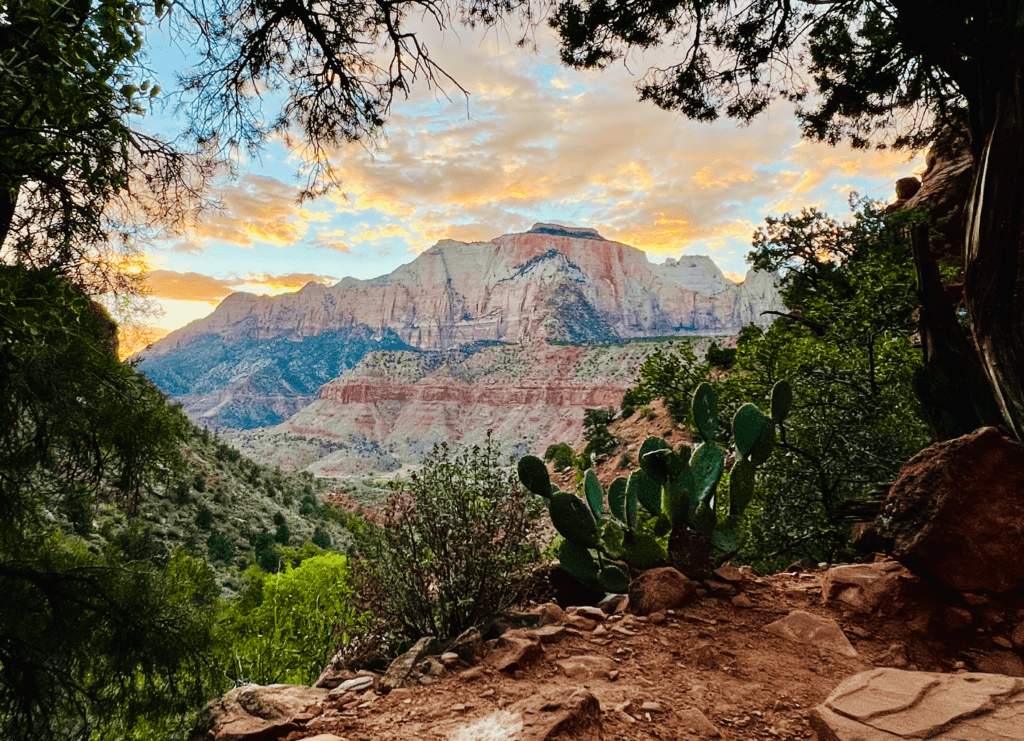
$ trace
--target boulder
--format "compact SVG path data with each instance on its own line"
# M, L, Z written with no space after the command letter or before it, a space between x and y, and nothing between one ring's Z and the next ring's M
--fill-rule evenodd
M545 653L538 637L529 635L527 631L509 631L499 638L494 651L487 657L487 663L493 668L499 671L509 673L519 670L542 659Z
M1024 509L1024 445L1006 439L994 428L988 427L956 439L934 444L920 452L905 464L891 490L877 521L880 530L895 538L894 556L915 573L931 578L961 591L1001 592L1024 587L1024 519L1019 515Z
M554 699L537 696L528 697L513 704L507 710L512 714L522 718L523 726L520 740L528 741L601 741L603 737L600 703L594 695L585 689L578 689L565 699Z
M884 561L867 564L852 564L837 566L830 569L821 576L823 602L826 604L837 601L845 604L860 612L869 613L876 612L883 608L892 614L900 606L908 583L915 577L897 561Z
M833 620L800 610L793 610L786 617L765 626L764 630L789 640L804 644L808 644L849 657L859 656L838 624Z
M436 639L431 636L424 636L410 650L395 659L390 665L387 671L379 683L379 687L383 693L387 693L394 689L405 685L416 679L417 668L423 659L432 652L436 644Z
M209 703L200 715L195 728L190 735L190 741L264 741L281 738L300 729L301 724L313 717L312 708L328 697L328 690L295 685L275 685L263 686L251 684L234 689Z
M630 584L629 600L630 606L637 614L644 615L682 607L696 598L697 586L679 571L671 567L648 569Z
M1019 739L1024 725L1024 681L1002 675L975 673L949 674L907 671L885 668L860 673L842 682L825 701L811 712L810 723L819 741L898 741L902 739L931 739L946 741Z

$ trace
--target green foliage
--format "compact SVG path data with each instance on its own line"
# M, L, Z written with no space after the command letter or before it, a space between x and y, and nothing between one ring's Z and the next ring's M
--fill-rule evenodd
M637 385L626 392L623 401L623 416L630 416L625 412L647 404L658 398L663 399L669 414L675 422L693 426L692 403L694 391L708 377L709 367L706 362L699 362L691 348L687 346L678 349L674 352L668 352L658 349L648 357L642 365Z
M591 408L584 411L583 435L587 443L582 457L588 461L594 456L606 455L614 451L617 445L617 441L608 430L608 425L617 417L614 409Z
M495 444L489 438L485 445L454 453L445 445L437 446L405 490L394 493L384 507L382 525L368 524L366 531L358 536L360 551L367 558L368 580L364 595L383 624L390 623L411 640L428 634L441 638L455 637L469 626L481 624L522 599L539 553L534 531L536 500L523 492L512 475L503 467ZM525 471L531 489L551 494L543 461L533 459L539 465ZM586 504L579 502L584 512L592 517Z
M98 0L94 2L62 2L58 0L9 0L3 3L0 25L0 208L0 254L4 263L59 270L66 281L95 294L136 295L146 273L124 269L137 255L138 234L153 233L163 225L179 223L190 215L211 172L209 160L188 154L148 133L131 129L132 120L140 117L159 88L143 78L143 4L132 0Z
M913 390L913 379L921 363L920 352L910 345L907 319L915 305L915 273L900 228L876 206L862 202L850 224L841 224L814 210L770 220L755 238L755 250L748 259L757 267L783 270L783 296L791 316L777 320L767 332L750 332L738 342L737 368L743 371L717 384L728 398L770 398L773 420L788 409L789 414L777 440L777 454L762 467L745 523L748 534L741 546L741 557L765 569L783 566L797 556L830 560L845 546L849 531L835 518L836 508L847 499L862 495L880 481L890 480L902 464L928 441ZM783 376L792 382L793 396L772 389L773 381Z
M771 454L775 433L774 424L755 405L745 404L736 414L732 427L736 436L736 464L730 482L729 514L721 523L717 522L715 497L724 470L725 454L716 439L719 426L716 396L710 385L702 384L694 391L693 413L705 433L705 442L692 451L684 444L677 451L661 438L647 438L638 451L641 468L632 472L627 480L617 479L608 491L608 515L604 510L604 492L593 469L587 471L583 479L586 502L570 494L553 490L546 498L552 525L565 540L560 549L560 565L580 582L609 590L628 581L627 568L648 569L666 557L689 574L703 575L709 565L700 554L709 553L713 543L724 557L736 552L738 537L735 527L753 497L755 468ZM549 485L546 476L539 476L544 463L532 456L525 456L517 464L521 479L540 494ZM785 382L779 382L778 399L786 398Z
M339 554L327 553L305 558L297 568L287 565L283 571L272 575L253 567L245 572L245 584L238 598L227 607L221 618L222 635L225 642L223 663L234 683L252 682L264 685L273 683L312 684L339 647L348 643L366 619L357 611L347 558Z
M185 424L179 411L168 406L157 391L112 354L110 321L95 305L50 272L0 266L0 454L0 626L0 736L12 739L88 739L120 736L145 726L167 730L188 721L188 712L205 699L215 681L207 658L212 644L213 586L208 567L179 552L173 556L153 546L146 523L127 522L123 513L134 514L150 487L159 486L181 465L178 450ZM110 539L90 547L82 536L93 537L93 511L102 501L118 506L121 525L100 528Z
M727 349L721 349L716 342L712 342L705 356L706 360L711 367L722 369L730 369L734 365L737 352L735 348Z
M574 464L575 456L572 447L565 443L561 443L549 446L544 455L544 460L553 464L555 469L560 471L569 468Z

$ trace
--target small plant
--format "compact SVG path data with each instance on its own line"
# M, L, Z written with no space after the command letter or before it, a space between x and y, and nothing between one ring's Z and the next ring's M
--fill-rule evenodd
M770 456L774 448L775 424L782 424L792 403L792 389L784 380L773 388L771 419L752 404L746 404L736 412L732 425L736 460L730 478L728 515L719 523L715 499L725 465L725 453L717 441L719 426L715 393L709 384L701 384L694 393L693 410L702 444L692 451L685 443L675 450L661 438L649 437L638 451L641 468L613 482L606 493L592 468L583 475L585 501L552 485L543 461L533 456L524 456L518 463L519 478L528 489L546 500L553 525L565 539L559 551L562 567L580 581L613 592L625 592L629 582L627 568L646 569L666 558L684 573L700 579L708 570L713 549L725 558L737 550L739 521L753 496L756 468Z
M549 446L544 455L544 459L552 464L556 470L561 471L573 466L575 458L573 450L567 443L561 443Z
M532 567L539 555L533 524L539 512L501 462L496 445L489 437L487 443L455 454L445 445L437 446L404 490L393 493L385 503L379 524L367 522L365 530L355 534L368 571L366 589L361 589L383 625L395 625L411 641L428 634L443 639L455 636L472 626L481 624L521 600L532 577Z

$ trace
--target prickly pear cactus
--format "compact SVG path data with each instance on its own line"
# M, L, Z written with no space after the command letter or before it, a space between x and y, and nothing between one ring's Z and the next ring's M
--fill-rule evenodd
M718 441L719 423L716 394L710 384L701 384L694 393L693 412L702 443L692 450L685 444L676 449L660 438L647 438L639 450L640 467L627 478L617 478L605 493L593 468L584 472L584 499L558 490L550 481L544 462L535 456L524 456L518 463L519 478L528 490L546 499L553 525L565 540L559 553L562 567L581 582L616 593L628 589L628 568L647 569L667 559L690 577L702 578L707 572L713 552L724 558L738 549L740 522L755 493L756 469L768 459L774 450L776 425L782 425L793 403L792 388L783 380L772 389L770 417L753 404L743 404L732 420L735 461L728 482L728 517L718 522L716 500L728 453Z

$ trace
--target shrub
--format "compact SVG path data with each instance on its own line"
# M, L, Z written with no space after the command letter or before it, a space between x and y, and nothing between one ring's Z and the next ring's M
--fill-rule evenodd
M501 466L496 446L489 437L485 445L454 453L445 445L437 446L405 490L393 493L385 503L379 525L370 524L357 536L361 550L366 557L367 583L364 595L383 626L390 623L411 640L428 634L447 639L482 623L518 602L528 584L532 566L538 558L534 524L539 512L540 500L524 493L511 471Z
M203 530L209 530L212 525L213 514L208 505L204 504L200 506L197 512L195 520L197 527Z
M207 542L209 557L212 562L220 562L224 564L229 564L231 560L232 552L230 541L223 533L216 531L212 531Z
M279 574L267 574L251 567L246 573L246 584L239 596L227 609L222 621L226 638L224 666L231 666L235 683L252 682L264 685L278 683L312 684L340 645L347 643L360 628L361 620L355 608L347 558L339 554L323 554L305 559L296 569L289 566Z
M575 458L572 448L566 443L561 443L549 446L544 456L545 460L552 463L556 470L563 470L572 466Z

